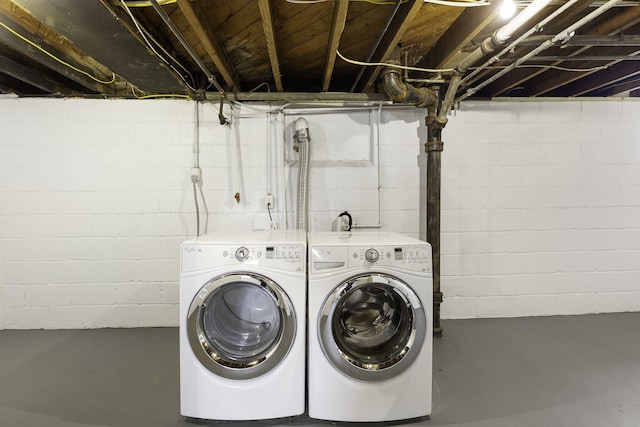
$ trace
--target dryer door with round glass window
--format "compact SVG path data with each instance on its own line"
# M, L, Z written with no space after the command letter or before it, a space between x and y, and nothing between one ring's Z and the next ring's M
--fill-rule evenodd
M420 300L413 290L401 280L390 275L379 273L368 273L350 278L335 288L325 301L319 316L318 333L321 345L326 356L336 368L352 378L367 381L384 380L397 375L409 367L418 355L423 344L427 330L425 312Z
M238 273L225 275L212 279L203 286L193 300L188 312L187 327L188 338L193 352L201 363L212 372L223 377L233 379L243 379L254 378L272 370L286 357L294 341L296 324L295 314L292 303L281 287L267 277L252 273Z

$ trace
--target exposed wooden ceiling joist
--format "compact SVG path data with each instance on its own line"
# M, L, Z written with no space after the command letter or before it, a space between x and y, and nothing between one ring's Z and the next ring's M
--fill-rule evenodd
M451 68L455 65L452 61L465 46L469 45L478 34L498 16L499 10L499 6L498 2L493 2L490 6L465 9L433 47L415 66L422 68Z
M507 75L504 81L499 85L495 83L487 87L484 92L488 93L492 96L503 96L516 87L526 86L525 93L531 96L537 96L548 95L556 89L572 82L591 75L594 71L576 72L569 73L551 68L542 68L535 70L528 68L515 70ZM628 8L613 17L616 22L615 27L611 25L612 20L607 19L595 24L584 31L584 35L596 36L605 34L609 36L613 36L620 33L620 29L635 25L640 18L640 6ZM589 45L573 48L570 45L564 49L567 56L571 56L579 60L580 55L587 54L593 46ZM564 17L552 27L556 31L560 31L571 24L571 19ZM562 65L562 61L556 61L548 65L553 67ZM536 80L534 84L529 83L535 78L544 75L544 78ZM587 4L583 2L579 5L586 9ZM492 90L492 87L500 87L500 91ZM584 66L584 68L592 68L594 64ZM510 83L504 84L505 81Z
M57 93L58 89L54 83L46 80L42 74L33 71L5 56L0 55L0 73L3 73L15 79L20 80L27 84L39 89L47 93L52 94Z
M371 62L382 62L388 60L397 46L403 35L423 4L424 0L408 0L400 5L396 13L388 23L387 29L384 32L377 47L371 56ZM367 67L356 80L351 91L362 92L366 92L370 90L378 75L381 67Z
M1 84L22 96L141 96L141 91L131 89L131 82L148 94L182 96L209 90L214 81L239 93L242 87L275 86L274 93L299 92L328 94L351 91L362 93L381 92L383 88L376 84L379 67L364 67L335 59L338 50L347 57L372 62L386 62L398 50L406 64L424 68L452 68L481 41L506 22L496 17L498 0L487 6L462 9L415 0L367 1L329 0L323 2L296 0L180 0L146 2L134 0L0 0L0 9L12 11L19 5L32 16L24 22L16 17L3 19L21 34L40 43L71 64L104 81L116 73L117 85L100 84L34 52L35 48L19 43L9 33L0 35ZM640 5L624 0L578 31L572 42L550 48L544 53L562 67L591 66L626 58L640 42ZM517 68L476 91L470 91L470 98L483 98L506 94L513 96L608 94L623 87L635 94L633 69L611 80L609 86L601 86L599 79L608 73L569 73L564 71L523 69ZM578 0L558 17L543 26L532 39L554 35L604 4L593 0ZM534 49L527 41L504 53L497 67L512 64ZM474 74L461 90L476 87L498 71L492 66ZM71 41L77 50L60 44L38 30L53 29ZM587 35L601 38L608 34L617 34L617 40L606 46L605 40L579 45ZM530 23L535 24L566 3L552 2ZM406 71L407 79L434 79L438 73ZM170 27L158 10L166 12L178 30ZM527 64L544 65L549 63L530 58ZM25 70L22 82L11 76L20 74L20 67ZM609 64L610 68L625 69L621 64ZM598 55L608 60L600 62L594 60ZM41 83L34 78L42 74Z
M0 21L3 25L0 30L7 35L3 38L4 44L17 51L23 53L31 59L86 88L95 93L101 93L117 96L126 93L129 87L136 88L131 83L121 78L80 49L72 42L52 28L39 21L25 9L9 0L3 0L0 4Z
M230 60L228 55L221 43L206 21L201 20L204 14L200 8L200 5L189 0L177 0L177 4L184 15L191 28L196 34L198 38L203 45L207 53L228 86L233 90L239 90L240 87L236 72L233 65Z
M280 69L280 65L274 27L273 15L270 0L258 0L263 26L272 71L277 91L280 92L284 91Z
M583 95L588 96L606 87L615 85L617 82L621 82L640 75L640 67L637 62L618 62L605 70L594 73L588 83L584 80L574 80L569 84L570 90L575 91L577 97ZM553 92L550 92L551 96L553 96ZM639 50L636 54L640 54Z
M340 38L344 29L347 17L349 0L338 0L334 5L333 16L329 38L324 69L322 87L322 91L325 92L329 90L330 82L334 67L340 40Z

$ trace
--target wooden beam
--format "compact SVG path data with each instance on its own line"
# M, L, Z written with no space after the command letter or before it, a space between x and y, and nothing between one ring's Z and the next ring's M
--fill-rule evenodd
M34 87L50 94L58 92L56 85L49 81L41 74L28 69L9 58L3 55L0 55L0 72L12 77Z
M259 7L265 36L266 40L269 57L277 92L284 92L282 81L276 40L275 35L273 16L270 0L258 0Z
M568 85L579 80L584 79L598 71L578 73L570 73L554 70L547 70L539 81L528 88L532 96L538 96L547 95L557 90L562 91L562 86ZM604 34L612 36L621 33L622 30L636 24L640 21L640 7L629 8L592 28L587 31L587 35L593 35ZM575 57L574 61L580 61L580 55L588 52L591 46L584 46L569 55ZM622 47L616 51L626 55L634 56L638 54L633 47ZM585 63L580 66L573 66L579 69L582 65L586 68L602 65L610 66L615 65L618 61L609 62L605 61L601 64ZM550 65L561 66L563 61L556 61Z
M550 93L569 93L573 96L587 96L602 89L615 85L617 83L634 78L640 75L640 70L637 63L617 61L610 65L604 70L593 73L589 73L590 77L587 79L576 79L570 84L565 85ZM631 56L640 55L639 51Z
M415 66L422 68L451 68L451 62L458 53L466 46L486 27L499 15L499 7L501 2L493 1L490 6L466 8L455 21L439 39L433 47Z
M401 5L391 22L378 47L375 51L371 59L372 62L383 62L389 59L407 29L419 11L421 6L424 4L424 0L408 0ZM358 92L366 92L371 88L377 77L381 67L367 67L359 80L356 84L354 90Z
M334 68L340 39L346 23L349 0L338 0L334 5L333 16L326 57L323 76L322 91L324 92L328 91L332 74Z
M199 9L199 4L188 0L177 0L177 4L185 17L191 28L195 33L205 49L209 57L227 84L233 91L240 90L240 86L236 71L228 55L221 42L207 23L207 22L201 19L205 14Z
M44 49L44 45L48 45L47 52L61 57L68 63L87 74L75 70L55 59L31 45L30 43L19 37L4 28L0 28L0 31L7 32L4 43L13 49L18 51L55 72L62 75L94 92L120 96L131 95L129 88L133 87L139 94L146 94L134 85L113 72L83 51L67 38L31 15L27 10L10 0L0 0L0 16L6 17L3 23L16 33L33 42L33 37L37 37L37 44ZM107 84L94 80L110 81L115 77L112 83Z

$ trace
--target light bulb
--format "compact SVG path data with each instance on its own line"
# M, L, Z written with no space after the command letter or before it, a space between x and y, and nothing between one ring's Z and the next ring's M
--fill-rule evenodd
M516 6L513 0L503 0L500 10L500 14L501 18L506 19L510 18L515 14L516 10Z

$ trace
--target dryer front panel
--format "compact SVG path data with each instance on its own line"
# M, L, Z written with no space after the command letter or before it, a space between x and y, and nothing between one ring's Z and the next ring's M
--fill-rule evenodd
M219 276L209 281L203 286L193 300L188 311L187 333L191 348L198 359L205 367L215 374L230 379L246 379L258 377L274 369L287 355L295 339L296 325L296 315L291 301L281 287L265 276L254 273L236 273Z
M409 367L419 354L427 334L426 316L421 301L411 287L397 277L381 273L367 273L352 277L339 285L328 296L324 302L318 320L318 336L325 355L337 369L346 375L355 379L367 381L374 381L387 379L397 375Z

